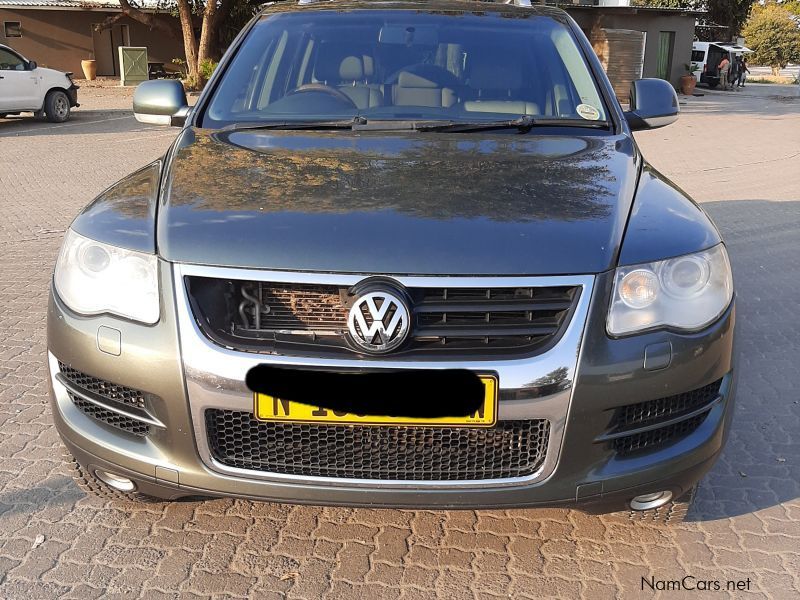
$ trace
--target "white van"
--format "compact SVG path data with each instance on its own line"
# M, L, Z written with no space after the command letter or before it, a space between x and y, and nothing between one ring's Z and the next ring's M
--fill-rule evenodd
M707 85L711 88L715 88L719 83L720 78L717 67L722 58L727 55L728 59L733 63L735 56L743 54L753 52L744 46L728 42L706 42L694 41L692 48L691 63L698 68L693 73L698 81Z

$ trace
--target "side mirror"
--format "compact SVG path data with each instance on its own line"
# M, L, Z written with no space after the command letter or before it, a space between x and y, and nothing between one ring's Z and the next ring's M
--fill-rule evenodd
M670 83L664 80L655 78L647 78L633 81L630 90L630 110L625 112L626 119L631 129L635 131L662 127L670 124L677 120L680 109L676 92Z
M150 124L180 126L184 124L189 111L188 104L183 86L179 81L171 80L147 80L138 85L134 93L133 102L134 115L137 121Z
M28 70L32 71L36 69L38 66L36 62L34 61L29 61L28 64Z

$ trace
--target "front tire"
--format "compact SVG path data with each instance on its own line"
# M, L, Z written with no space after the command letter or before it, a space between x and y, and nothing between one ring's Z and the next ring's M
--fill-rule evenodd
M53 90L48 93L45 99L44 108L47 120L54 123L61 123L67 121L70 116L70 102L66 93L59 90Z
M89 496L93 496L111 500L140 503L149 503L164 502L165 500L137 492L125 492L113 488L104 483L86 468L79 464L69 451L64 450L63 455L65 461L71 477L79 489Z

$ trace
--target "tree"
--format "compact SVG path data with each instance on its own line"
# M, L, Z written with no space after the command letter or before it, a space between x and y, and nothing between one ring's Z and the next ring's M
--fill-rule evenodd
M755 0L708 0L707 7L707 18L712 22L723 27L722 33L719 37L728 40L733 40L741 31L743 26L747 20Z
M137 4L137 0L119 0L121 12L108 18L102 23L96 26L97 30L107 29L119 20L128 17L156 30L164 32L174 38L183 40L188 80L191 86L199 86L203 84L199 66L204 60L218 59L223 50L220 46L220 31L229 31L233 28L238 31L256 11L258 7L257 0L167 0L163 7L164 12L178 18L177 23L170 19L165 19L150 11L145 11ZM199 40L195 32L195 24L200 21L200 33Z
M800 27L789 11L783 7L773 4L757 8L744 29L744 33L748 47L754 51L752 58L753 62L770 66L774 75L778 75L780 70L790 63L800 61Z
M754 0L634 0L635 5L656 7L679 8L706 12L706 16L699 19L697 31L702 39L707 37L711 41L722 41L732 39L739 34L750 13ZM800 2L800 0L790 0L794 2Z
M776 4L786 9L792 14L796 16L800 16L800 0L784 0L780 2L776 2L775 0L770 0L761 3L767 5L772 4Z

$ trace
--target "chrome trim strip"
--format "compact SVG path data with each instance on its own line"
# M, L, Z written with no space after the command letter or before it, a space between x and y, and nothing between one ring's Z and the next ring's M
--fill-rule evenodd
M81 388L68 379L61 372L55 373L55 379L71 393L99 407L119 415L163 429L167 427L159 420L151 416L120 407L115 404L110 404L100 396L88 390Z
M208 468L221 474L254 480L340 487L453 489L526 485L543 483L553 474L560 456L575 374L594 284L594 276L512 277L462 277L402 276L391 277L406 287L509 287L580 286L582 290L570 322L556 346L537 356L507 360L432 361L378 357L367 359L334 359L247 353L220 346L209 340L199 328L193 315L183 279L187 275L288 283L307 283L348 286L374 274L355 275L345 274L269 271L212 267L173 263L173 278L180 343L193 427L200 457ZM497 372L501 390L515 390L557 383L555 392L547 396L514 400L501 400L498 417L502 420L523 419L547 419L550 424L550 435L545 461L537 472L524 477L469 481L386 481L286 475L227 467L214 459L209 448L203 411L210 408L252 411L253 399L244 382L247 371L258 364L313 366L333 369L374 368L462 368Z
M311 284L339 286L351 286L368 277L380 276L395 280L405 287L460 287L464 288L477 287L542 287L583 285L594 280L594 276L504 276L494 277L478 276L474 277L460 276L432 276L322 273L261 270L244 268L216 267L173 262L175 272L181 276L202 276L206 277L282 283Z

